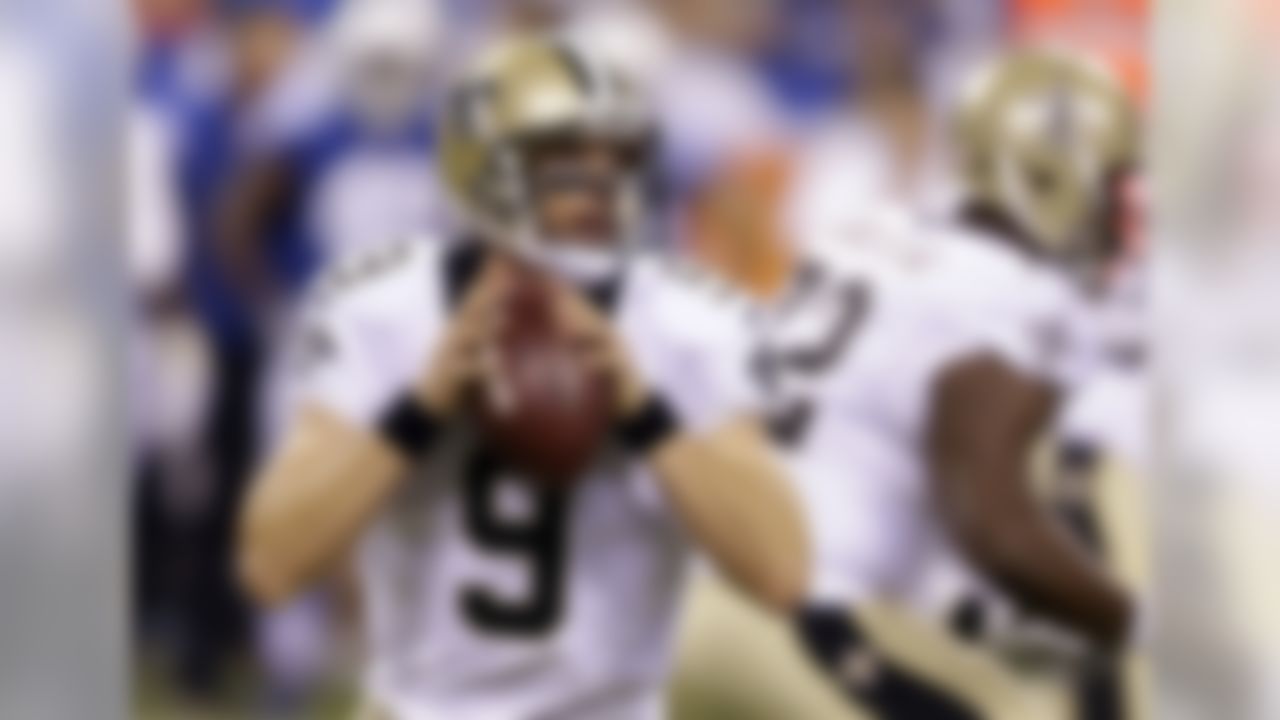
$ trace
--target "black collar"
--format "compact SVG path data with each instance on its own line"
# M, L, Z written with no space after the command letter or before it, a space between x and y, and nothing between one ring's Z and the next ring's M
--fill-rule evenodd
M450 247L445 260L445 277L447 302L450 308L456 308L477 277L484 264L486 253L484 246L478 241L470 238L462 238Z
M979 231L980 235L1032 258L1039 258L1044 256L1022 227L1005 213L987 204L976 202L968 202L959 208L958 219L961 225Z

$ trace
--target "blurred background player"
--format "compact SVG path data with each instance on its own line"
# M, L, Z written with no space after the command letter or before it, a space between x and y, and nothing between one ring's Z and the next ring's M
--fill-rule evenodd
M293 52L297 38L295 21L281 7L246 4L229 6L218 12L205 2L139 2L138 13L145 40L138 68L138 93L168 131L175 163L173 189L178 200L177 256L181 264L179 302L191 307L208 348L208 380L192 379L196 387L182 391L209 398L190 437L182 439L201 458L184 473L187 503L160 511L164 517L150 525L139 565L143 583L157 592L143 627L156 630L156 644L143 646L165 660L183 694L209 703L225 693L226 665L244 640L245 614L232 578L230 548L233 514L254 456L256 410L261 352L252 299L240 293L224 260L218 240L224 192L248 152L242 140L252 122L252 114ZM152 392L164 393L164 385L150 384Z
M262 110L253 163L247 164L233 183L224 218L227 227L221 240L247 292L259 295L268 311L266 337L271 338L259 412L265 450L270 453L285 427L292 371L286 345L297 322L298 300L312 273L283 287L263 287L262 278L271 276L252 262L270 257L270 246L293 245L313 267L328 266L362 250L374 238L406 238L428 230L449 234L443 192L430 169L435 147L435 75L440 72L441 17L433 0L363 0L341 3L316 40L291 65ZM267 700L279 715L301 712L317 687L341 667L334 663L342 634L335 613L344 606L341 586L309 595L263 616L258 635L268 679Z
M447 248L429 235L363 253L341 266L317 292L315 314L299 346L300 406L284 440L258 477L243 518L239 567L247 587L267 606L286 601L351 557L357 566L362 592L362 635L368 642L362 680L371 718L661 718L673 636L690 550L698 546L750 597L773 612L790 613L803 592L809 561L801 518L785 481L769 452L753 382L746 306L713 281L642 252L637 246L650 232L649 167L657 148L648 108L632 80L566 44L533 38L506 43L486 54L452 90L441 138L442 172L467 218L468 237ZM584 457L586 470L569 485L551 487L476 420L474 401L513 387L503 367L501 338L541 301L587 368L604 373L609 432ZM523 432L566 432L532 416ZM521 290L521 273L544 289L541 299Z
M939 67L932 56L945 54L945 45L939 41L940 5L924 0L894 2L883 0L850 0L837 16L847 76L841 98L844 104L817 126L806 140L796 170L796 178L785 208L788 231L800 243L827 236L855 234L882 213L936 214L953 201L952 177L948 163L945 130L935 106L944 100L937 89Z
M1132 506L1142 431L1142 340L1134 322L1141 312L1140 252L1133 242L1133 191L1137 177L1139 128L1136 108L1118 81L1102 65L1060 51L1026 51L988 68L966 86L956 126L965 202L959 220L968 237L948 246L959 257L976 249L970 242L1004 244L1033 258L1032 273L1019 282L973 282L984 275L974 272L957 276L969 296L980 298L975 306L990 317L1014 318L1038 348L1026 367L1056 386L1058 408L1047 441L1049 458L1039 472L1049 498L1067 527L1099 559L1107 560L1104 522L1098 511L1100 499L1122 497L1131 525L1138 511ZM1123 695L1111 661L1080 673L1079 714L1091 718L1126 717L1135 699ZM1011 645L1020 643L1018 621L1002 630L980 602L963 602L952 610L952 619L962 631L1001 644L1000 632L1010 632ZM1131 468L1107 481L1112 487L1094 487L1101 468L1118 458ZM1056 317L1035 319L1035 306L1059 305ZM1110 422L1099 423L1097 404L1108 403ZM1121 572L1137 582L1131 557Z
M1050 429L1058 394L1068 394L1092 362L1093 342L1080 314L1120 248L1119 184L1133 171L1136 121L1121 91L1097 68L1052 52L1028 51L996 62L972 82L963 98L957 121L964 205L960 224L966 237L939 237L936 249L892 240L878 248L875 237L852 238L842 250L869 274L894 277L893 263L906 264L907 283L955 285L936 299L957 324L992 329L989 339L958 339L972 344L935 367L924 396L885 394L880 403L923 403L924 420L894 422L894 414L876 410L876 396L845 395L818 381L814 438L799 447L798 482L819 492L818 537L833 538L828 562L853 576L829 581L833 596L878 592L910 602L917 593L929 594L930 565L955 559L981 576L981 583L1025 613L1050 620L1103 650L1113 651L1135 623L1126 599L1080 553L1036 502L1030 477L1032 450ZM857 433L841 438L838 419L868 412L868 426L894 425L899 433L920 427L929 491L918 501L938 534L934 538L906 516L885 511L886 503L912 503L911 483L898 483L893 491L867 489L874 475L906 467L893 463L861 472L850 454L844 478L823 467L822 429L851 452ZM884 299L871 313L849 352L874 368L877 311L889 322L893 301ZM935 347L962 333L935 316L928 332ZM878 508L860 523L836 519L832 506ZM841 481L861 488L842 503L833 502L834 484ZM955 621L981 635L981 620L962 607ZM823 635L841 632L820 619L816 630L820 653L831 652ZM931 342L919 337L905 341L927 359ZM981 367L983 352L999 357L1003 370ZM858 359L850 359L834 373L856 377ZM896 380L910 385L911 372L899 360ZM823 425L822 403L834 403L829 425ZM876 535L877 521L889 535ZM928 328L928 316L913 323Z
M771 215L788 172L789 127L786 111L758 66L774 43L785 16L783 4L767 0L686 2L655 0L651 2L604 2L585 9L568 27L575 40L627 66L654 98L664 139L660 181L666 221L671 227L669 250L697 257L702 263L752 291L766 291L777 283L780 243Z
M130 398L133 404L138 480L133 499L135 560L134 619L147 642L166 634L176 618L169 616L175 592L187 579L179 577L183 526L195 522L212 486L199 439L209 401L209 343L183 289L182 275L187 249L177 193L177 163L169 127L155 108L140 102L133 112L128 145L129 221L128 270L132 289L130 346L133 386L140 389Z
M299 235L290 241L307 249L317 266L357 249L370 237L397 237L444 222L444 200L430 169L434 140L434 73L440 71L439 40L441 19L432 0L369 0L342 4L324 26L323 33L291 63L262 108L252 137L255 159L231 185L236 190L227 209L227 255L236 260L245 284L263 283L264 269L254 266L254 245L281 241L272 234Z
M1100 319L1117 291L1115 263L1125 255L1122 193L1135 170L1137 126L1133 107L1106 73L1087 62L1051 51L1021 51L993 62L968 85L955 120L963 205L957 221L867 225L854 233L815 244L791 291L777 302L772 357L761 366L782 401L779 427L794 459L790 469L806 495L819 555L818 603L805 634L842 688L875 717L1025 717L1058 712L1036 698L986 692L996 687L957 658L937 633L952 624L1011 662L1073 662L1091 644L1103 659L1081 675L1081 718L1121 717L1129 703L1112 681L1100 681L1121 636L1133 630L1134 606L1084 550L1096 551L1101 532L1079 460L1082 439L1075 391L1090 379L1115 339ZM724 707L770 706L759 717L782 716L789 702L816 716L842 716L816 688L805 691L795 669L775 660L753 669L755 657L776 657L786 649L748 638L740 629L718 656L734 666L747 687L769 684L767 675L779 668L793 680ZM1031 457L1059 422L1072 428L1062 456L1072 460L1054 493L1061 524L1040 499ZM897 605L936 628L904 648L902 619L877 615L876 605ZM1120 398L1119 431L1128 438L1141 428L1141 397L1128 392ZM1047 618L1055 628L1010 621L1010 614ZM859 608L848 625L847 603Z

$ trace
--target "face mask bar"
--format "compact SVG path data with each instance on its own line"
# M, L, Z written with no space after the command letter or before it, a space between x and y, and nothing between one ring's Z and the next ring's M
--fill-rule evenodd
M615 276L625 265L627 260L643 243L651 215L647 212L652 186L652 139L647 136L637 139L627 134L596 132L575 129L556 131L568 137L590 135L618 145L626 158L625 169L617 177L606 179L570 172L559 178L551 178L551 182L608 184L604 191L613 197L616 226L613 241L606 244L578 242L573 238L548 236L539 226L537 209L538 195L549 188L532 188L533 177L529 169L528 147L537 137L531 136L509 143L495 154L494 178L499 189L506 222L489 223L486 234L532 263L542 266L574 282L600 282Z

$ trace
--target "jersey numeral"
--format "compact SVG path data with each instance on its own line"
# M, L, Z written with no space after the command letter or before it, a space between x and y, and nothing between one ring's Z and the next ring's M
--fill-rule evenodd
M478 628L497 634L523 636L543 635L556 627L563 612L567 541L567 527L570 496L566 493L544 490L530 483L520 483L532 499L532 506L526 516L518 520L501 516L498 505L504 483L518 482L493 454L481 451L476 453L469 462L465 484L464 520L469 536L481 548L489 552L523 558L529 567L530 586L525 597L515 601L497 596L488 588L472 585L463 588L461 600L463 614Z
M786 386L788 377L795 377L803 382L830 371L850 348L867 317L871 306L871 290L867 284L855 280L843 282L832 287L830 296L821 291L822 277L814 268L800 274L802 284L791 301L782 310L784 323L786 314L810 311L810 303L833 300L836 310L830 322L816 338L804 344L774 345L766 348L757 360L757 373L771 394ZM816 400L807 392L800 396L783 398L769 413L769 427L775 438L783 444L796 445L803 441L812 425L816 410Z

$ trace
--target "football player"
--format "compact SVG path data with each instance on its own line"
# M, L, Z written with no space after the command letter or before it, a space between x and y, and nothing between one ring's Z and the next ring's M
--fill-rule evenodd
M883 226L819 251L772 313L770 342L759 369L778 400L774 423L810 511L817 562L812 604L799 626L806 645L847 694L885 718L976 718L975 710L902 669L870 640L855 608L882 601L952 610L960 592L937 597L938 568L951 569L966 594L976 585L1053 630L1005 636L1009 642L1061 635L1104 656L1126 645L1136 626L1135 602L1040 503L1029 479L1032 450L1048 431L1062 395L1088 367L1090 350L1081 307L1115 249L1113 189L1132 165L1136 133L1132 107L1103 74L1076 60L1049 51L1024 51L1002 59L976 79L956 117L966 199L959 222L934 231L907 223ZM976 626L982 619L962 609L957 622Z
M1054 385L1058 398L1049 437L1041 438L1049 452L1041 485L1063 525L1099 562L1114 561L1123 537L1107 538L1120 527L1107 527L1097 509L1103 489L1095 486L1104 471L1111 473L1118 460L1139 461L1142 421L1140 308L1141 260L1135 223L1139 124L1135 107L1113 74L1079 56L1044 50L1018 53L976 77L958 119L959 142L969 200L961 224L977 230L966 235L979 248L1011 238L1015 247L1048 247L1034 266L1038 280L1009 284L1004 292L991 292L974 307L989 315L1001 303L1034 341L1029 346L1038 357L1027 365ZM1081 649L1070 634L1048 627L1027 610L970 578L968 597L956 603L943 593L931 600L950 602L952 620L972 638L994 646L1017 659L1059 661L1065 653L1078 659ZM1077 663L1066 679L1075 685L1076 713L1091 720L1108 720L1129 715L1120 658L1093 655L1083 668ZM1017 321L1022 292L1039 287L1042 295L1058 294L1056 321L1024 315ZM1109 404L1110 421L1101 423L1091 419L1100 401Z
M406 719L659 718L676 613L691 545L697 545L740 587L770 609L792 610L802 598L810 560L798 505L777 467L756 412L762 409L751 373L746 307L695 273L635 251L644 231L655 137L643 100L628 79L568 45L539 38L508 42L486 55L455 89L443 126L442 173L471 219L474 236L454 243L424 241L392 246L346 264L321 290L301 361L311 365L301 410L285 444L260 474L245 512L240 560L243 578L260 601L279 603L353 550L362 582L368 654L364 683L374 717ZM555 313L611 381L613 436L587 471L565 492L523 478L470 419L466 397L476 387L494 380L491 361L516 262L530 264L556 287Z

